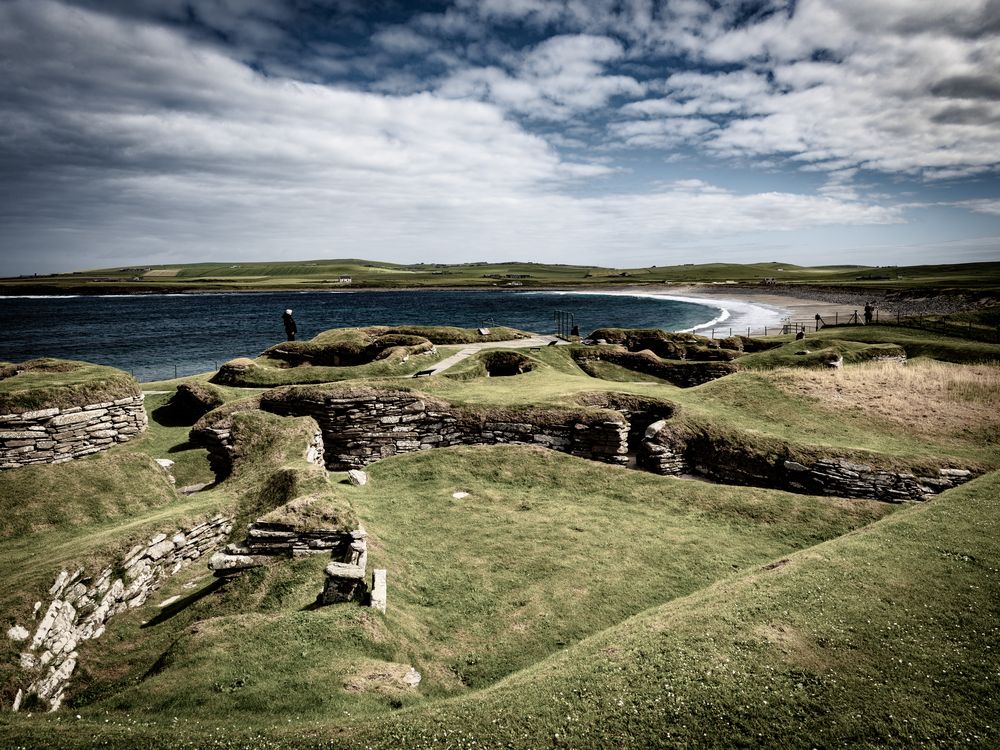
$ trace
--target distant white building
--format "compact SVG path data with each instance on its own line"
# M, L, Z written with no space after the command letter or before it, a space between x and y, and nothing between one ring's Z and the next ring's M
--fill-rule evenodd
M352 283L352 277L349 275L340 275L339 278L339 284L348 284Z

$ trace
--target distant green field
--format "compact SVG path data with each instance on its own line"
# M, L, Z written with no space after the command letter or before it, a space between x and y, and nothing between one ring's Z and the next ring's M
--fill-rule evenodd
M0 279L0 289L15 294L18 290L85 293L115 290L141 292L160 291L370 288L431 287L488 287L514 285L526 287L563 286L710 283L760 283L769 278L780 284L816 284L873 289L938 288L997 291L1000 287L1000 262L910 266L834 266L806 267L780 262L745 264L691 264L624 269L590 266L526 263L398 264L349 259L280 262L206 263L107 268L46 276Z

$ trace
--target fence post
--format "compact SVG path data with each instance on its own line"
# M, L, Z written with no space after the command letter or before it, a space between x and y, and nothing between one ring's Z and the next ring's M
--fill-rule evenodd
M174 365L174 379L177 379L178 376L178 372L176 362Z
M711 337L714 341L715 335L715 328L713 328L711 333Z
M839 311L837 312L835 312L835 325L838 325L839 321Z

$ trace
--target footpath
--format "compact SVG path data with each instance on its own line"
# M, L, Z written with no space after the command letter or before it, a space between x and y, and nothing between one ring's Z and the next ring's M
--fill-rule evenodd
M415 373L412 377L422 377L436 375L485 349L511 349L534 348L552 345L565 345L567 342L552 335L538 335L527 338L505 341L475 343L468 345L456 353L436 363L430 368Z

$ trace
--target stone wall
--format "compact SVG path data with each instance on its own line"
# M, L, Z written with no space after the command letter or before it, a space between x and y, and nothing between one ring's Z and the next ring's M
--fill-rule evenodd
M930 499L936 494L959 485L973 478L974 474L970 470L945 468L938 470L935 474L919 476L912 473L886 471L870 465L856 463L838 459L820 459L809 466L788 460L783 463L788 488L812 493L854 498L867 498L892 502Z
M105 568L95 576L88 576L82 568L71 574L65 570L60 573L48 593L51 598L47 608L37 601L33 617L41 619L32 637L28 629L18 625L8 631L8 636L26 643L20 658L21 667L30 675L31 684L17 693L12 710L17 711L27 696L34 696L50 710L56 710L61 704L67 684L77 665L79 643L102 636L109 620L117 614L142 605L164 580L221 545L232 531L232 518L217 514L211 519L168 535L162 533L132 548L119 563Z
M147 423L142 394L111 401L79 407L46 409L14 414L0 415L0 469L9 469L39 463L60 463L104 450L117 443L124 442L145 430Z
M191 439L193 443L205 448L208 452L208 462L215 476L220 480L228 476L231 472L236 455L236 451L231 433L231 424L228 419L221 423L208 426L193 428L191 432ZM310 464L324 465L324 450L323 433L318 428L306 451L306 459Z
M334 470L361 468L372 462L405 452L460 445L524 444L542 446L585 458L615 464L626 464L629 425L620 414L557 409L483 410L455 406L406 391L385 391L369 395L341 397L331 395L309 400L261 397L261 409L280 414L313 417L322 429L327 469Z
M802 493L896 502L925 500L974 478L976 473L966 469L942 468L921 474L904 471L894 471L837 457L819 458L804 464L789 459L787 452L765 451L756 452L743 445L731 445L723 439L671 429L668 421L664 420L649 426L638 460L639 465L655 473L669 475L694 474L727 484L757 486Z
M601 377L591 366L593 362L602 361L665 380L673 385L684 388L691 387L715 380L737 371L739 366L729 361L689 361L677 362L664 360L649 352L633 352L605 347L596 347L585 349L574 350L573 355L575 361L582 370L593 377Z
M406 452L459 445L523 444L542 446L584 458L622 465L627 463L629 423L619 414L565 409L485 410L452 406L442 401L404 391L370 391L364 394L339 396L317 392L298 398L282 393L261 398L260 409L287 416L312 416L320 426L326 468L337 471L363 467L375 461ZM192 429L192 441L208 448L213 469L221 478L230 472L234 455L230 430L224 420L217 425L208 422Z

